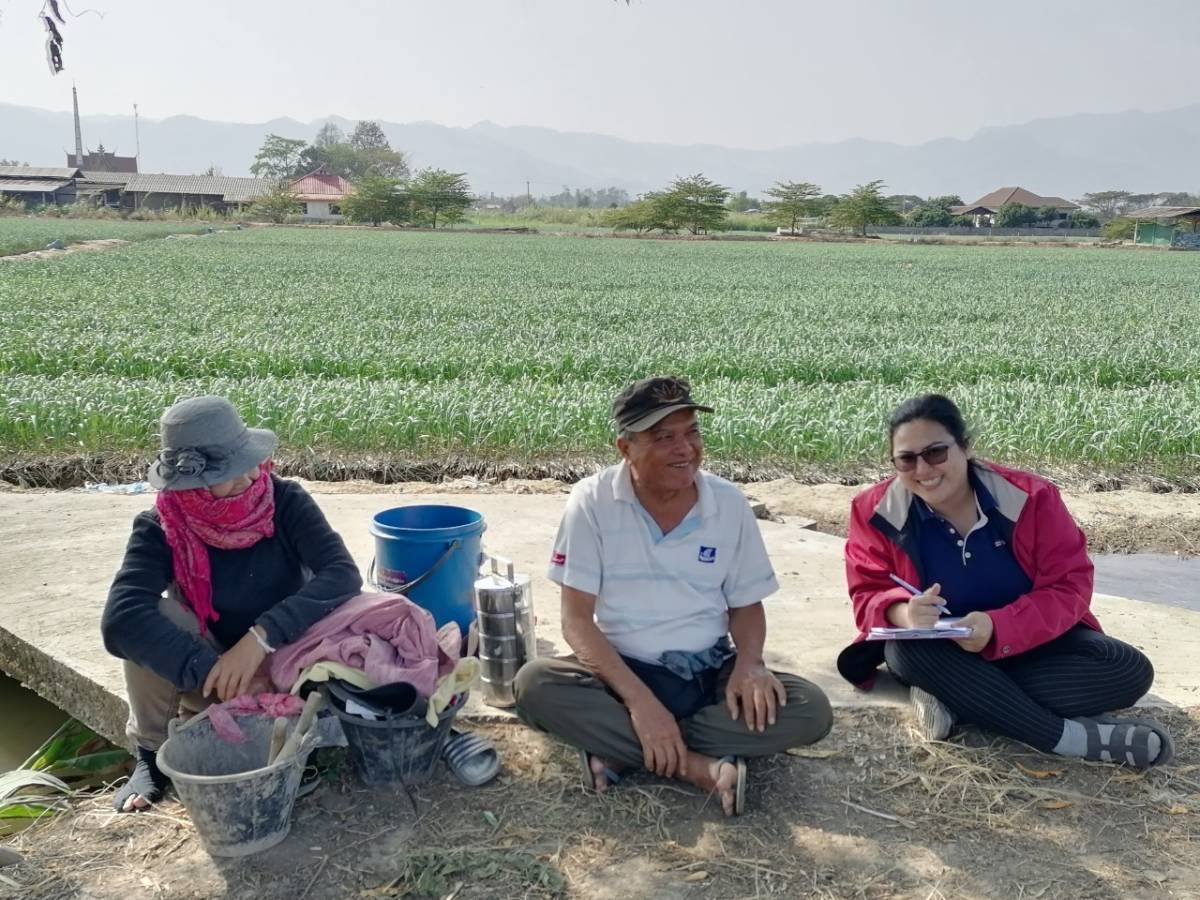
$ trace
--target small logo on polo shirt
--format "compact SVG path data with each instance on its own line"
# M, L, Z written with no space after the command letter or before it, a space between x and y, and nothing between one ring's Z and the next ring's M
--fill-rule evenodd
M551 562L552 565L559 566L565 565L567 557L565 553L556 551L552 553Z
M716 560L717 548L704 546L703 545L699 547L698 561L702 563L713 564Z
M997 548L1003 547L1007 544L1003 539L998 539L994 541L994 547Z

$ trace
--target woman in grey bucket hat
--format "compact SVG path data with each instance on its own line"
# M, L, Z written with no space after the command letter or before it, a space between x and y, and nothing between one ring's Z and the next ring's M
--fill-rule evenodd
M162 449L151 465L147 479L159 489L154 508L137 515L122 564L110 589L101 624L106 649L123 660L130 715L127 730L138 760L132 777L115 796L115 807L122 812L143 809L160 799L167 781L156 765L156 753L181 706L195 712L214 700L272 689L263 662L279 645L288 644L361 590L362 580L352 557L311 496L299 484L275 476L271 458L278 441L270 430L246 427L235 407L224 397L204 396L179 401L161 416Z
M246 427L235 407L225 398L210 395L182 400L168 409L160 419L162 450L149 468L148 480L158 490L187 490L221 483L249 471L272 456L277 446L277 437L271 430Z

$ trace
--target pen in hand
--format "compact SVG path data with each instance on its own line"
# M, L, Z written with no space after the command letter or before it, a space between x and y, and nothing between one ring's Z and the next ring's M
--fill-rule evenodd
M925 592L893 573L889 575L891 580L901 587L910 592L911 596L918 596ZM950 612L945 604L936 604L935 608L939 611L939 615L946 615Z

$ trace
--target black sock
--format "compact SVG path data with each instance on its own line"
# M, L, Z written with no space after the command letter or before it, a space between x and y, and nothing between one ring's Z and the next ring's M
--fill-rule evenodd
M152 804L161 800L169 780L158 767L156 761L156 751L140 747L136 748L136 762L134 770L126 784L120 788L114 799L114 808L118 811L124 811L124 805L131 796L139 795Z

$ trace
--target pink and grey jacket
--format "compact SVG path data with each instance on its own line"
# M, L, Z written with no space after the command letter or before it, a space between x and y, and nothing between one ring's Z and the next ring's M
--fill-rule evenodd
M1088 555L1085 536L1074 521L1053 484L1036 475L972 459L970 465L997 502L1003 525L1011 529L1009 543L1017 562L1033 582L1031 590L1003 608L990 611L995 633L980 655L989 660L1010 658L1056 638L1078 624L1101 630L1090 609L1093 586L1093 566ZM890 605L908 600L908 592L889 579L892 573L918 586L924 586L918 549L912 493L894 475L858 495L852 502L848 540L845 547L847 583L859 635L838 657L838 668L843 677L860 688L870 689L883 656L883 641L864 642L870 628L890 626L884 614Z

